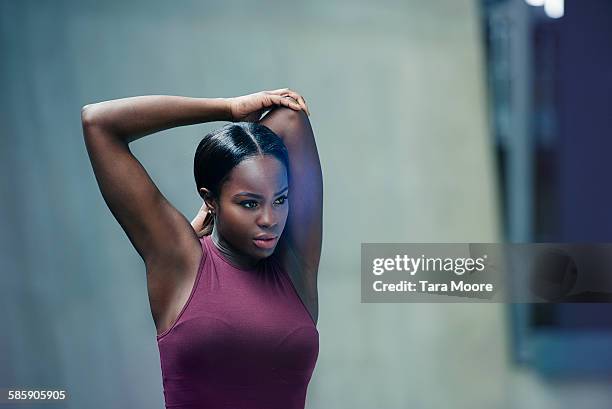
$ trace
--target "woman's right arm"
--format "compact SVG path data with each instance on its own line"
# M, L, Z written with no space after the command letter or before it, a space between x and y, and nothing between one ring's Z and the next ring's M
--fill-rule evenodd
M147 266L147 271L154 267L178 270L193 262L190 257L197 252L198 240L189 221L165 199L139 161L134 157L129 148L129 143L152 133L173 127L211 121L232 121L228 100L220 98L211 99L174 96L155 95L133 97L102 102L84 106L82 110L83 135L96 179L103 197L112 213Z

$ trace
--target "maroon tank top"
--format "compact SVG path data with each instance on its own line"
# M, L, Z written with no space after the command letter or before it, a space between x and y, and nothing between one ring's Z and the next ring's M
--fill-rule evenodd
M247 270L235 267L221 252L212 241L209 235L199 239L203 248L203 255L190 296L174 324L157 337L160 358L166 409L304 409L308 385L319 354L319 334L314 322L295 289L290 278L274 255L265 259L255 268Z

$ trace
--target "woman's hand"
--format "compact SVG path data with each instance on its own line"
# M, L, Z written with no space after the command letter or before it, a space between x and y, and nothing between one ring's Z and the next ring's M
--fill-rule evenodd
M274 106L284 106L296 110L303 110L306 114L311 115L303 97L291 89L285 88L268 91L263 91L243 96L228 98L232 121L237 122L241 121L248 122L255 122L259 120L264 111Z
M208 214L208 210L209 210L205 202L204 202L194 219L192 220L191 224L198 237L200 237L203 230L205 226L204 223Z

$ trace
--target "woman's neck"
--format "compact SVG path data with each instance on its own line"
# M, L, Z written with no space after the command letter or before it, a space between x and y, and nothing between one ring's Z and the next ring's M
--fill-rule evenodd
M255 268L259 260L256 260L251 257L245 255L237 250L222 237L214 225L211 234L211 238L213 242L222 254L235 266L242 269L251 269Z

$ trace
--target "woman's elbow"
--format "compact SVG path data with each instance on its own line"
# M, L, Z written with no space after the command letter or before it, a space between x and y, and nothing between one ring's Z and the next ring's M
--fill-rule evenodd
M88 127L94 124L95 120L94 107L95 104L86 104L88 105L84 105L81 109L81 120L83 127Z

